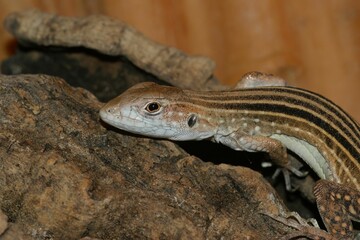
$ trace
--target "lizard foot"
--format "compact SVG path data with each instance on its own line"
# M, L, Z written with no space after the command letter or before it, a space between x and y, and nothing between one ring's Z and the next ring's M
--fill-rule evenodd
M319 228L318 224L315 219L311 219L307 220L303 219L300 215L295 212L291 212L284 217L282 216L277 216L272 214L266 213L260 213L269 217L274 220L287 226L297 230L297 231L289 233L285 235L277 240L288 240L303 239L326 240L336 240L336 239L323 230Z
M289 162L286 166L277 168L272 177L272 180L274 180L282 173L283 177L284 175L285 186L286 190L292 192L296 191L297 189L298 188L294 188L291 183L290 176L291 173L300 178L306 177L308 174L308 172L307 171L303 172L300 170L299 170L303 165L302 163L298 161L295 157L292 157L291 155L287 155L289 156Z

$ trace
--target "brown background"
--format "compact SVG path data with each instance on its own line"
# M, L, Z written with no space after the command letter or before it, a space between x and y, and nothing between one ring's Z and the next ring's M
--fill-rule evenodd
M360 43L360 1L356 0L228 0L221 1L215 0L91 0L64 0L60 1L52 0L0 0L0 22L8 13L36 7L41 10L62 15L73 16L83 16L91 14L104 14L124 21L132 25L150 38L164 44L179 48L190 54L203 55L213 58L217 64L216 75L222 82L230 85L235 83L244 73L255 70L278 74L288 79L291 84L318 92L333 100L353 115L356 120L360 120ZM0 32L0 60L10 56L13 50L12 37L1 27Z

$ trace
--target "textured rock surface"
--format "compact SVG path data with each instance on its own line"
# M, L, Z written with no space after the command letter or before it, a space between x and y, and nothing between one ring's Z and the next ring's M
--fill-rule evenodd
M266 212L276 214L284 210L272 189L259 174L249 169L224 165L213 165L190 156L171 142L135 137L108 130L99 121L97 112L101 104L86 90L72 88L61 79L42 75L26 75L10 76L0 75L0 159L1 163L0 180L0 206L16 231L5 231L2 237L10 239L8 234L19 234L10 236L24 236L29 239L79 239L86 236L101 239L160 239L213 239L222 237L236 239L266 239L275 237L289 230L259 213Z
M0 210L0 236L5 232L8 227L8 219L6 215L1 211L1 208Z

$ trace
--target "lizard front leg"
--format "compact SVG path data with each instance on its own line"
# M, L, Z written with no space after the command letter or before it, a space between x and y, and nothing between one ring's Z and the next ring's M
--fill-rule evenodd
M254 136L246 135L239 131L226 135L219 135L214 137L215 141L223 144L235 150L241 150L251 152L264 152L268 153L272 161L279 166L284 168L288 167L289 163L286 147L278 140L274 139L264 136Z
M235 150L241 150L251 152L263 152L268 153L271 161L280 167L275 173L274 176L278 175L280 170L282 171L285 179L285 186L288 191L293 191L291 184L289 171L293 173L299 177L303 177L307 174L300 171L290 163L286 147L283 145L281 141L264 136L258 135L254 136L250 135L246 135L240 131L236 131L236 132L226 135L215 136L215 141L223 144Z

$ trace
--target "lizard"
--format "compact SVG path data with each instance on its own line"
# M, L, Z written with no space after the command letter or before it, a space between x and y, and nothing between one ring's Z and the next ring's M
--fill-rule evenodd
M155 138L160 138L178 141L199 140L208 139L225 145L235 150L254 152L267 152L272 161L284 170L285 175L288 171L300 174L298 170L291 166L288 156L289 149L303 160L320 178L313 187L318 210L330 237L327 239L355 239L355 234L351 220L360 221L360 141L360 128L357 122L333 102L320 95L304 89L287 86L285 81L272 75L255 72L250 72L242 77L241 81L234 89L217 91L195 91L160 85L150 82L140 83L130 88L103 106L100 111L100 118L105 122L117 128L133 133ZM308 236L314 236L310 232Z

